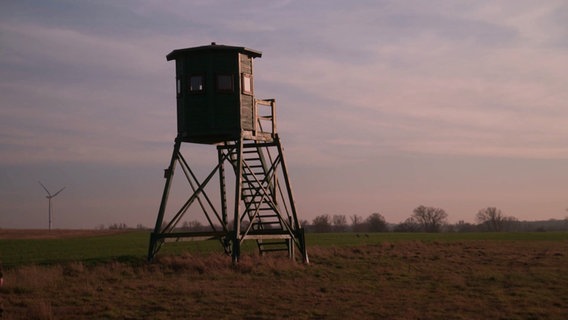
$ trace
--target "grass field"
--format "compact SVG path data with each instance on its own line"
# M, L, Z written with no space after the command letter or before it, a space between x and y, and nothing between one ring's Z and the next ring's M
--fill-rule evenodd
M293 319L568 319L568 233L491 233L401 234L396 233L366 234L307 234L311 265L305 265L274 256L259 257L252 249L244 254L238 266L231 266L230 258L221 253L221 247L215 242L176 243L165 246L153 264L144 263L148 242L148 232L96 233L79 233L63 232L58 236L16 234L0 229L0 258L4 266L4 285L0 290L4 312L3 319Z

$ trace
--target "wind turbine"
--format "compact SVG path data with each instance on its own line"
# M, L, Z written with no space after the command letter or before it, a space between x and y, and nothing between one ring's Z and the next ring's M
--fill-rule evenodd
M52 221L51 208L52 208L51 203L51 199L58 195L61 192L66 188L64 187L62 188L54 194L51 194L47 188L39 181L38 181L39 183L47 193L48 195L45 197L48 199L49 207L48 205L49 223L49 230L51 230Z

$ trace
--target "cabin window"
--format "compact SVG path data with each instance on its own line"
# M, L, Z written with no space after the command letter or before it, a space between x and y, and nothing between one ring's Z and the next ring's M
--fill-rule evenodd
M201 75L191 75L189 79L189 91L192 93L199 93L204 91L204 77Z
M243 73L242 76L242 93L244 94L253 95L253 82L252 75Z
M229 74L220 74L218 75L217 76L217 90L221 92L233 92L233 76Z

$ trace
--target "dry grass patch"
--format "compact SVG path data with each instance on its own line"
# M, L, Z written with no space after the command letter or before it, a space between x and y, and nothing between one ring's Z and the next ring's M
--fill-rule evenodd
M88 265L78 262L46 266L25 266L5 271L6 284L0 291L5 311L2 319L305 319L565 319L568 306L568 241L545 242L481 241L443 242L399 241L399 242L337 247L310 247L311 264L307 266L281 257L262 257L255 254L244 255L237 266L231 265L229 257L219 254L200 254L160 255L153 264L141 262L125 263L114 262Z

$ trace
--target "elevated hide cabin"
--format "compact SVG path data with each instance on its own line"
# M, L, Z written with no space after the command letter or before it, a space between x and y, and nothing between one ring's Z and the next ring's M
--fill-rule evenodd
M242 242L255 241L260 254L287 254L291 259L295 259L295 249L300 251L304 262L309 263L305 242L304 230L298 219L281 143L276 128L275 99L256 99L254 93L253 60L262 56L261 52L243 47L212 44L208 45L174 50L166 56L167 61L176 61L177 134L169 165L164 171L165 185L154 229L150 236L148 260L152 260L165 242L172 241L218 240L226 253L231 255L234 263L238 263ZM212 168L206 176L192 169L192 162L182 154L182 143L188 149L197 151L196 144L216 145L217 155L211 162ZM187 193L173 193L173 206L168 207L171 186L190 188ZM173 183L176 167L181 168L182 174L175 176L187 179L188 185ZM207 224L197 229L183 227L184 223L200 220Z
M243 130L249 137L255 136L256 129L253 71L253 59L262 56L261 52L243 47L220 45L213 43L209 45L175 50L166 56L168 61L175 60L176 64L177 115L178 139L184 142L188 142L210 144L239 139Z

